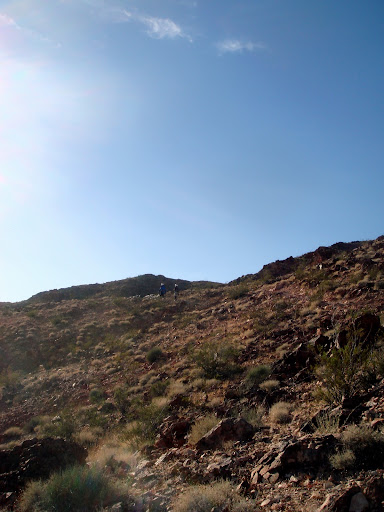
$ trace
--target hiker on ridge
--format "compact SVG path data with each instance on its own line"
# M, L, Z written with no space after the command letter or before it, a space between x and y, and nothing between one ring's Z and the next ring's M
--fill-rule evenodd
M174 299L176 300L178 296L179 290L178 284L176 283L175 282L174 289Z
M166 288L164 283L161 283L159 291L159 295L162 297L165 297L166 292Z

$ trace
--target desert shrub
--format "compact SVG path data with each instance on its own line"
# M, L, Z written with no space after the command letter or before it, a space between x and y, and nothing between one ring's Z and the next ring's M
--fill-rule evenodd
M384 435L380 432L376 431L368 425L362 424L360 425L351 425L346 428L341 437L342 442L345 447L352 450L356 457L356 464L362 467L374 467L381 466L384 455Z
M271 370L271 366L264 364L248 369L245 379L246 386L250 388L254 386L258 386L260 384L270 376Z
M104 391L98 388L94 388L90 390L89 397L91 403L98 403L102 402L105 398Z
M320 435L333 434L338 431L340 422L340 418L341 414L340 411L324 411L318 414L314 422L315 432Z
M235 300L245 296L249 293L249 288L247 284L243 283L240 284L232 288L229 292L229 297L233 300Z
M197 419L192 427L188 438L190 443L195 444L206 434L214 427L218 424L219 420L214 414L209 414Z
M129 496L127 491L114 485L111 479L106 477L99 469L79 466L75 466L65 470L62 472L53 474L46 482L38 481L31 482L26 488L22 496L20 506L21 512L83 512L87 510L97 510L121 501L131 504L127 510L135 511L133 501Z
M157 361L161 358L163 357L163 352L161 348L159 347L153 347L147 352L146 357L147 361L152 364L153 363Z
M155 382L151 385L150 390L149 392L152 397L156 397L163 396L166 392L167 389L169 385L169 381L167 380L160 380Z
M138 453L133 451L125 446L119 441L115 439L110 439L102 446L98 450L94 451L89 455L88 460L94 465L100 468L105 468L111 475L118 475L119 471L122 467L126 470L134 470L137 466L139 461L138 458Z
M263 382L259 385L260 389L261 389L269 393L279 388L280 384L279 380L271 379Z
M292 407L290 403L284 402L276 402L271 408L269 412L269 416L272 423L276 423L280 424L289 423L291 419L291 413Z
M209 379L213 378L218 379L225 379L238 373L241 371L241 367L236 363L238 352L233 346L227 343L208 342L195 352L192 357L197 366L202 370L205 377Z
M153 443L156 437L157 429L168 413L167 402L153 402L149 404L144 404L139 400L135 400L129 412L128 417L131 421L124 435L125 439L129 441L134 445L138 447Z
M376 431L366 424L349 425L341 435L341 447L337 452L330 456L330 462L333 467L340 470L352 468L367 469L374 469L378 467L382 467L382 462L384 455L384 436L382 432Z
M43 437L47 436L52 437L61 437L65 439L70 439L76 430L77 426L75 421L72 415L69 411L64 411L55 418L51 419L44 417L44 418L35 429L38 431L39 437Z
M21 375L20 371L13 370L12 368L8 367L3 369L0 372L0 386L9 387L13 386L18 383L19 383L21 379Z
M241 412L241 416L252 425L255 429L260 429L264 424L263 418L266 412L264 407L262 406L257 406L257 407L244 410Z
M210 512L213 510L219 512L224 510L230 512L250 512L254 510L254 505L239 496L239 495L233 488L230 482L226 481L220 481L209 485L202 485L194 486L188 489L182 494L177 497L172 508L173 512Z
M354 453L351 449L344 449L337 452L330 456L329 460L332 467L337 470L344 470L349 469L355 466L356 461L356 457Z
M328 403L332 403L339 404L345 398L351 397L362 391L365 387L370 370L370 351L361 344L357 335L352 335L349 339L345 347L338 349L333 349L331 355L325 354L321 355L321 363L316 369L316 373L322 382L322 386L318 391L318 395Z

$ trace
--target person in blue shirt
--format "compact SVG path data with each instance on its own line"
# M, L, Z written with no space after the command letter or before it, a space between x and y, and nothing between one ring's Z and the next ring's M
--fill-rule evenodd
M159 295L162 297L165 297L166 292L166 288L164 283L161 283L159 291Z

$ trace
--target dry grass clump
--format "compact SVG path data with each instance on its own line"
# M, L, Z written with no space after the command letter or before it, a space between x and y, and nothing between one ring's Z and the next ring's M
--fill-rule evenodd
M189 443L195 444L206 434L214 427L218 424L219 420L214 414L210 414L197 419L192 427L188 439Z
M119 475L120 470L129 471L135 470L139 461L138 452L134 452L129 446L114 438L109 439L104 441L104 444L90 454L88 460L90 464L104 469L109 473Z
M182 494L178 496L175 500L172 508L173 512L211 512L212 510L232 512L250 512L255 510L254 506L251 502L241 498L228 481L221 481L208 485L202 485L194 486L188 489Z
M275 424L285 424L290 422L291 420L292 404L285 402L276 402L271 408L269 412L269 417L271 422Z
M263 382L259 385L259 388L268 393L269 393L279 388L280 384L279 380L271 379Z
M167 393L168 397L172 398L173 397L184 394L188 391L188 387L182 382L183 381L177 380L178 381L172 380L169 385Z
M12 426L14 427L10 427L3 432L3 436L7 439L17 439L24 435L24 432L20 427L16 426Z
M100 437L103 433L102 429L98 427L92 428L86 428L75 434L73 436L74 441L83 446L90 447L94 446L99 442Z

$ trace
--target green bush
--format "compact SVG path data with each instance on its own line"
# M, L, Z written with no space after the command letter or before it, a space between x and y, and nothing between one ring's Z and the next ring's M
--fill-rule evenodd
M248 369L245 379L246 386L250 388L256 386L258 386L269 377L271 373L271 369L270 365L263 364L258 366Z
M139 447L146 444L150 444L154 442L158 428L168 413L168 406L154 403L146 405L137 399L129 411L128 417L131 421L125 434L125 438L132 443Z
M240 284L232 288L229 293L229 297L233 300L235 300L245 296L249 293L249 288L247 284L243 283Z
M241 412L241 416L247 421L256 429L261 429L262 426L263 428L264 423L263 419L265 415L266 411L264 407L262 406L255 406L257 407L253 408L246 409Z
M163 357L163 352L161 348L159 347L153 347L153 348L149 350L146 356L147 361L152 364L153 363L157 361L161 358Z
M150 388L150 395L153 397L157 397L165 395L166 391L170 384L168 380L160 380L153 383Z
M242 371L241 368L236 362L238 354L237 350L231 345L227 343L207 342L197 351L193 355L193 360L203 372L204 377L211 379L211 378L220 379L226 379Z
M67 439L71 439L73 435L77 428L76 422L70 412L64 411L56 419L49 421L44 420L39 423L39 429L38 427L39 436L60 437Z
M355 335L350 337L345 347L338 349L335 348L330 355L324 353L321 357L321 362L316 369L316 373L323 383L317 394L329 404L340 404L343 399L353 396L364 390L367 384L367 379L371 371L370 351L360 343L358 337Z
M112 480L104 475L101 470L94 468L75 466L58 473L54 473L46 482L35 481L28 484L22 496L20 507L21 512L79 512L94 511L121 501L125 502L129 508L123 509L134 512L135 508L134 503L127 492L113 484Z
M102 402L105 398L105 396L103 390L96 388L93 389L92 388L89 394L89 398L91 403L98 403Z

